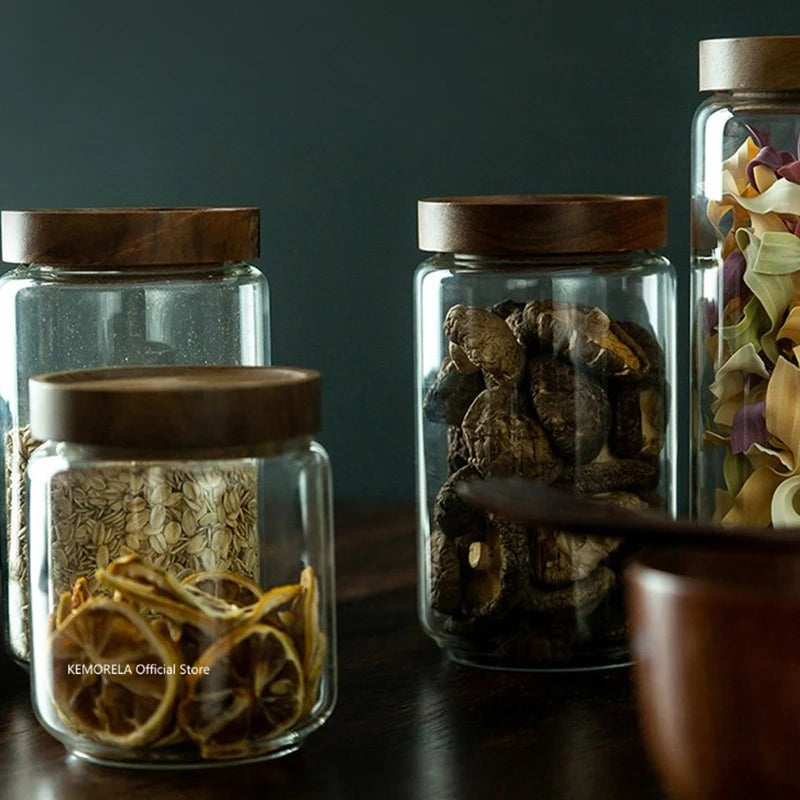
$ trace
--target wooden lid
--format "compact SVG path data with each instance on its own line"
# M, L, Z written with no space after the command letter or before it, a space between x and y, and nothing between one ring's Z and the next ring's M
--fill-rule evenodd
M667 242L667 201L663 196L581 195L509 195L432 198L418 201L419 248L426 251L482 255L523 254L590 253L662 248Z
M244 208L142 208L7 210L0 215L3 261L16 264L42 264L52 266L115 266L204 264L246 261L259 255L259 209Z
M800 36L768 36L764 37L730 38L704 40L699 42L699 91L752 90L800 90Z
M320 428L320 375L317 371L288 367L255 367L223 366L171 367L138 367L71 371L30 378L30 424L34 438L103 446L155 450L209 449L252 446L315 434Z

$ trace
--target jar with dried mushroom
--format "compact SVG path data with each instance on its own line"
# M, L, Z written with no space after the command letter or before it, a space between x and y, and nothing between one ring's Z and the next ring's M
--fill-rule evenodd
M18 266L0 278L0 483L0 536L6 561L3 594L5 640L10 656L25 665L29 657L28 557L26 539L25 481L28 458L38 444L30 431L28 379L35 375L73 369L141 365L269 364L268 285L262 272L244 262L259 255L259 214L256 208L141 208L2 211L2 259Z
M415 280L420 610L421 625L453 659L468 664L532 669L589 668L625 663L628 655L620 576L631 549L619 537L584 537L570 531L524 527L466 505L457 492L458 484L490 478L519 476L587 494L601 502L628 508L652 507L674 514L674 340L675 276L671 264L653 250L666 244L666 203L664 198L590 195L441 198L419 202L419 248L436 253L420 265Z
M692 396L693 403L691 509L697 518L722 524L774 528L800 525L800 263L800 35L705 40L700 43L700 90L709 94L696 110L693 129L692 298L693 347Z
M30 384L32 436L43 443L28 462L30 570L36 578L31 587L32 696L40 723L74 755L103 763L169 765L242 762L274 757L294 750L329 717L336 699L333 559L330 470L326 452L312 439L320 422L319 374L309 370L263 367L139 367L57 373L36 377Z

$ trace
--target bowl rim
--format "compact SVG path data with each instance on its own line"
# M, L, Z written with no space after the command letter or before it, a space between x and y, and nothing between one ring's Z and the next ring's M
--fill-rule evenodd
M628 584L636 584L650 591L663 595L667 594L687 597L700 594L738 603L779 601L784 606L788 600L800 607L800 553L798 557L797 580L793 583L781 580L770 583L761 582L745 583L721 574L710 573L702 576L672 567L664 562L671 556L691 557L695 554L702 557L777 559L794 558L785 552L775 553L744 551L735 552L675 546L668 548L646 548L632 558L625 570L625 579Z

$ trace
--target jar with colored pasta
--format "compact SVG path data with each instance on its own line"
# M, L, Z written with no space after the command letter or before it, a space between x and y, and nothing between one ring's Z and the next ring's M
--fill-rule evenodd
M706 40L700 43L700 90L711 93L698 107L693 124L692 287L692 456L691 511L698 519L762 527L800 525L800 234L800 36Z
M310 370L270 367L139 367L57 373L36 377L30 381L30 419L33 436L42 443L28 461L31 594L32 697L39 722L74 755L104 764L168 766L239 763L270 758L293 751L330 716L336 695L333 551L330 468L326 452L313 439L320 422L319 374Z
M602 503L636 509L652 508L674 513L674 269L657 251L666 241L666 202L663 198L598 195L443 197L419 202L419 245L433 254L419 266L415 278L419 581L419 614L424 629L452 659L467 664L528 669L595 668L629 661L621 575L632 549L618 536L587 537L565 530L521 526L464 504L458 485L498 477L521 477L591 496Z

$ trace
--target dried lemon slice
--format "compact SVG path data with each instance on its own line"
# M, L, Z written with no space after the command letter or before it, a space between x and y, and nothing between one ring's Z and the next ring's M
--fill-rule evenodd
M50 632L55 628L61 627L69 615L92 597L88 583L84 577L79 577L74 584L71 592L65 592L61 594L56 611L51 617L50 624Z
M314 660L321 641L319 605L319 592L318 583L315 572L312 567L306 566L301 573L300 584L302 588L302 594L300 598L300 608L295 612L297 623L302 626L302 651L304 672L308 672Z
M262 751L268 739L292 727L302 713L304 694L304 676L298 655L290 638L272 625L250 624L238 627L209 647L194 664L193 674L187 678L186 693L178 708L178 720L185 733L198 743L203 757L211 759L244 757Z
M153 741L170 728L179 684L178 665L181 659L172 643L157 634L135 609L107 598L94 598L86 601L66 618L50 638L50 651L52 662L52 698L56 711L73 730L97 741L123 748L137 747Z
M301 573L300 584L302 591L294 603L291 611L294 627L292 631L301 651L304 676L306 680L306 698L304 704L303 715L310 713L318 694L327 653L327 640L320 627L320 615L319 586L315 571L311 566L306 566Z
M100 569L96 572L97 581L118 593L124 598L140 604L150 610L158 612L176 622L190 624L204 631L211 628L224 630L240 621L246 615L243 610L191 586L182 585L174 576L147 563L137 555L132 554L114 561L106 570Z
M49 622L51 631L61 626L71 612L71 596L70 592L63 592L60 596L56 611L51 616Z
M262 594L261 588L251 579L239 574L223 571L215 572L200 572L188 576L181 582L185 586L190 586L216 598L238 607L246 607L257 603Z
M305 672L306 689L303 706L302 715L304 718L310 714L317 699L319 691L327 654L327 638L323 632L320 632L318 644L309 667Z
M291 629L285 626L281 619L281 613L288 613L288 609L279 611L282 606L286 606L301 595L302 587L298 584L293 584L273 588L262 595L256 604L249 609L248 622L272 624L291 633Z

